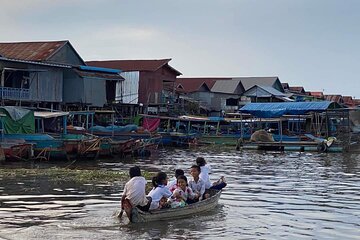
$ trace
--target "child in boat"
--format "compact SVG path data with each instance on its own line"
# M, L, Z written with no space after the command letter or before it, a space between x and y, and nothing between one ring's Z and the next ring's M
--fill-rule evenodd
M145 178L141 176L141 171L139 167L135 166L130 168L129 173L131 179L126 183L124 189L121 201L122 205L122 209L125 209L124 208L123 204L125 200L129 201L132 207L136 207L143 211L148 211L152 200L151 197L146 197L145 188L147 182L146 182Z
M196 201L202 200L203 196L205 192L205 183L200 177L201 170L199 166L197 165L193 165L192 167L191 165L190 173L193 178L194 179L189 180L188 186L191 188L195 195L194 200L190 199L189 198L188 203L198 202Z
M159 202L159 208L157 209L161 209L170 208L170 205L168 203L168 198L164 197L162 197Z
M172 208L181 207L185 206L188 199L194 199L195 195L192 190L192 189L188 187L187 180L187 179L184 175L180 175L177 179L176 189L174 190L170 199L169 198L169 202Z
M184 175L184 171L181 169L176 169L175 171L175 175L173 179L172 180L168 182L167 186L170 190L171 189L176 185L177 181L177 177L181 175Z
M167 174L163 172L158 172L156 176L154 176L152 180L153 188L149 193L148 196L149 196L153 199L152 200L150 207L150 210L159 209L160 204L159 206L160 201L163 197L167 198L171 196L172 194L172 192L166 187L168 178L167 179Z
M217 181L212 184L211 184L209 176L210 171L210 167L206 165L207 163L203 157L198 157L196 160L197 165L200 166L201 171L200 173L200 177L205 183L205 189L213 189L220 190L226 186L227 184L224 177L223 176Z
M199 177L204 181L205 185L205 189L209 189L212 185L210 181L209 174L211 170L209 166L205 164L207 164L207 163L203 157L199 157L196 159L196 163L200 168L200 173Z

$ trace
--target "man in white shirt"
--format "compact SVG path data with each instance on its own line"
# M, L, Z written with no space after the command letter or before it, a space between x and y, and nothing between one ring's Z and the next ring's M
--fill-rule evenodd
M139 167L135 166L136 167L131 167L129 171L129 174L131 178L125 185L121 201L123 203L125 199L129 200L132 206L132 207L136 207L143 211L148 211L152 200L151 197L146 197L145 188L147 182L145 178L141 176L141 171Z

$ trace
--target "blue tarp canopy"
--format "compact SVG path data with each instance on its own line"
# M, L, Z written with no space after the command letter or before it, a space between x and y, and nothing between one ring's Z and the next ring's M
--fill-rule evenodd
M328 109L332 109L341 108L339 104L329 101L320 101L318 102L287 102L265 103L251 103L247 104L240 109L240 113L248 113L254 116L261 118L273 118L280 117L284 115L300 115L305 114L309 112L320 112L324 111Z

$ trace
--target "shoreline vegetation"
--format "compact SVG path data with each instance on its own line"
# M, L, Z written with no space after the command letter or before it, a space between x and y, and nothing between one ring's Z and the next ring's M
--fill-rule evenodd
M129 175L127 171L118 171L99 169L86 170L82 169L72 169L66 168L55 167L51 168L0 168L0 179L9 178L32 177L36 178L47 177L52 181L72 181L82 183L102 183L127 182L129 179ZM155 174L153 173L142 170L142 174L148 181Z

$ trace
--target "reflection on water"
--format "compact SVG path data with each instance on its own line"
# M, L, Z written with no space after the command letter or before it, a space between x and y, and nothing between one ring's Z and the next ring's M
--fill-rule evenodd
M210 212L180 220L142 224L129 224L126 218L119 220L113 217L114 211L119 208L119 201L124 182L110 185L82 184L71 182L57 182L45 177L0 178L0 238L13 239L37 239L41 238L54 239L152 239L156 238L177 239L214 239L218 238L247 239L296 239L300 238L311 239L356 239L360 234L360 166L360 155L260 152L250 151L238 152L231 149L220 148L180 149L162 149L158 155L145 159L138 159L122 161L115 159L104 162L77 163L84 168L95 167L112 170L125 170L134 165L140 165L145 169L153 171L162 170L171 174L176 168L189 169L197 156L204 156L211 165L213 173L210 177L214 180L223 175L227 178L228 186L222 195L219 206Z

